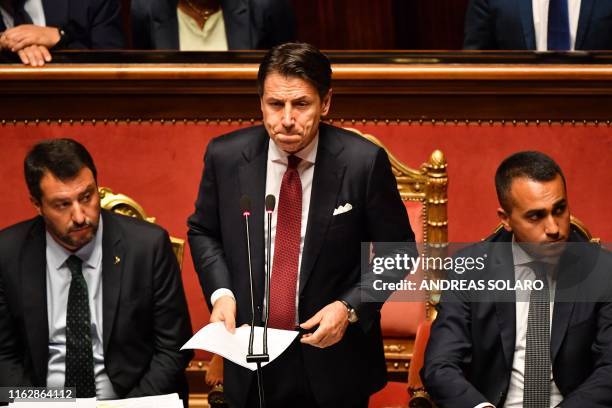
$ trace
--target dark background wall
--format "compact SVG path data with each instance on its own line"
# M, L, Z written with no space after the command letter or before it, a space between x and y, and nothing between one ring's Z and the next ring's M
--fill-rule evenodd
M322 49L425 49L444 50L461 49L463 32L463 22L468 0L297 0L293 0L296 13L298 40L309 42Z
M468 0L292 0L296 12L297 40L311 43L321 49L329 50L398 49L415 49L446 50L461 49L463 32L463 22ZM130 33L130 21L129 16L130 0L122 0L124 26ZM127 42L131 45L131 39L128 34Z

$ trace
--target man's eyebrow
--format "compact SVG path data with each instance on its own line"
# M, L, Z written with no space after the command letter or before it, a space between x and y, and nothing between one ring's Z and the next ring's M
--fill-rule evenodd
M546 213L546 209L533 209L526 212L525 211L525 216L540 215L542 215Z

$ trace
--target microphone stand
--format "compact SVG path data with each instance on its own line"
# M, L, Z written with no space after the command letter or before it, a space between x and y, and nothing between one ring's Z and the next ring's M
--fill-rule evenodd
M254 354L253 350L253 346L255 322L255 308L254 303L253 280L250 243L249 222L251 203L251 198L245 195L241 199L241 205L245 222L246 235L247 241L248 263L251 301L251 310L252 314L248 349L248 353L246 359L248 363L256 363L257 367L258 390L259 404L260 408L265 408L265 402L263 386L263 381L261 369L261 363L269 361L269 356L266 348L266 352L261 354Z

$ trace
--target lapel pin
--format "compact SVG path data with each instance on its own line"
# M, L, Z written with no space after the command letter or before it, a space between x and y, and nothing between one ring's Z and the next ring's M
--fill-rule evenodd
M120 257L116 256L114 258L114 264L116 265L120 263L121 261Z

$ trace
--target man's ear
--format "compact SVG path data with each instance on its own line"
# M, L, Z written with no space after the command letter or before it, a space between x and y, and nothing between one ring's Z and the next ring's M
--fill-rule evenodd
M38 214L38 215L42 216L41 205L40 201L39 201L35 198L32 196L30 196L30 201L35 208Z
M502 224L504 229L509 232L513 232L509 222L510 215L501 207L500 206L497 210L497 214Z
M321 116L326 116L328 113L330 108L332 95L332 89L330 88L328 92L322 101L322 105Z

